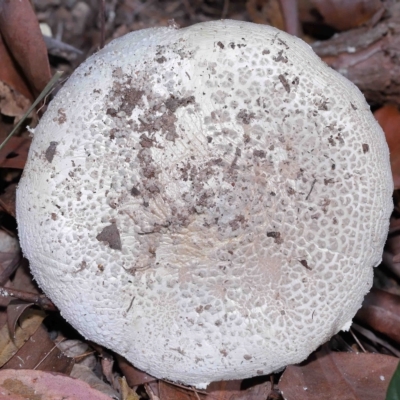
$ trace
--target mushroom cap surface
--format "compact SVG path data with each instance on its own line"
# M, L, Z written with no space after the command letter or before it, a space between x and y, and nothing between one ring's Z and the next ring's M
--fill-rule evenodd
M304 42L272 27L226 20L198 24L184 29L154 28L131 33L110 43L80 66L53 99L35 132L27 164L17 192L17 215L21 244L37 282L66 318L84 336L123 355L137 367L155 376L203 388L214 380L238 379L266 374L302 360L339 330L347 328L372 284L373 268L380 262L392 205L392 180L387 146L382 132L358 88L323 63Z

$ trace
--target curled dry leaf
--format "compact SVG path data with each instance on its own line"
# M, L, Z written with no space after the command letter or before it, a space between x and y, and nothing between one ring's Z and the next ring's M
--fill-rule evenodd
M110 397L92 388L87 383L66 376L43 371L31 370L2 370L0 373L0 391L8 400L36 399L46 400L61 399L78 400L76 399L95 400L110 400Z
M17 65L10 55L8 50L5 46L0 33L0 113L7 116L16 118L17 120L21 118L28 109L31 103L32 97L30 91L21 75L17 69Z
M0 330L0 367L7 363L14 355L35 332L41 324L45 316L43 312L34 309L30 309L19 319L19 325L16 327L14 337L10 333L8 326L5 324Z
M356 320L367 325L377 331L400 343L400 297L390 293L377 289L373 288L370 293L366 295L361 309L356 313Z
M9 331L11 338L15 338L16 329L18 325L18 321L24 312L26 310L31 307L33 303L26 302L18 300L11 300L7 307L7 323Z
M48 60L47 50L43 38L38 22L29 0L11 1L0 0L0 31L4 41L23 72L32 92L35 97L42 91L51 78L50 68Z
M283 374L279 383L279 387L285 400L338 400L342 399L351 400L383 400L391 378L398 364L398 359L387 355L367 353L347 353L330 351L324 346L320 351L313 353L304 363L288 366Z
M0 81L7 86L11 88L21 95L26 101L30 103L33 99L32 94L26 82L18 69L18 65L12 57L9 50L6 46L0 33L0 58L1 62L0 75ZM2 112L6 115L10 115L4 112Z
M388 143L390 151L390 158L393 177L395 189L400 189L400 112L397 106L393 104L387 104L374 112L374 116L378 121L385 133L386 139Z

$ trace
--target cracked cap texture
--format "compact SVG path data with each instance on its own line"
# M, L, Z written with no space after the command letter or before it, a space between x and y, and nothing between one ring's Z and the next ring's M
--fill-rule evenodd
M17 194L17 214L21 244L38 283L59 308L62 314L82 335L123 355L137 367L157 377L202 387L215 380L237 379L266 374L305 359L309 353L340 330L347 328L372 283L373 267L380 262L391 210L392 181L386 142L361 93L354 85L324 64L304 42L271 27L236 21L215 21L183 29L157 28L134 32L112 42L80 66L56 96L35 131L29 157Z

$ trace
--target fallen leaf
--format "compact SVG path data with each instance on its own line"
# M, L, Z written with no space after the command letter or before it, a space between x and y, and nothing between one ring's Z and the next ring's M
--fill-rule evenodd
M270 392L271 390L271 383L268 381L253 386L245 390L240 390L243 380L235 380L233 381L224 381L212 382L207 388L206 392L199 390L188 388L178 385L171 384L164 381L159 381L158 387L159 393L160 400L199 400L200 397L203 400L265 400Z
M39 95L51 78L51 75L46 46L35 13L29 0L10 1L8 0L0 0L0 31L4 41L23 72L35 97Z
M361 26L370 20L378 12L382 13L384 9L382 2L379 0L311 0L311 3L314 7L314 12L318 12L324 23L340 31L349 30Z
M355 317L357 321L367 325L377 332L381 333L394 340L398 343L400 343L400 297L390 293L374 288L365 296L362 307L357 313Z
M33 99L33 96L22 75L19 69L18 65L12 57L8 49L5 45L0 33L0 58L1 62L0 75L0 81L4 83L11 88L16 91L25 98L26 98L29 103L30 104Z
M35 303L29 303L24 301L16 300L11 300L8 305L7 308L7 323L9 331L11 338L14 338L15 336L16 331L19 318L21 317L25 310L32 306Z
M292 365L287 367L281 378L278 386L282 393L285 400L384 400L386 391L391 377L396 369L399 360L394 357L380 354L364 353L349 353L328 351L327 346L323 346L320 351L312 353L308 360L298 365Z
M285 23L283 14L280 5L279 0L266 1L264 0L248 0L246 3L246 9L249 15L252 22L263 24L267 23L281 30L285 30Z
M75 364L71 372L71 377L78 379L87 383L93 388L106 395L110 398L115 398L115 399L119 398L118 394L112 387L96 376L94 372L89 368L85 365Z
M124 376L123 378L119 378L119 382L121 389L121 394L122 400L140 400L140 398L136 392L132 389L129 386Z
M5 369L33 369L52 372L62 373L69 375L74 365L74 359L64 355L50 338L48 333L44 326L40 325L33 335L29 338L17 352L2 368Z
M199 394L195 393L197 389L192 389L192 390L170 384L164 381L160 380L158 385L159 395L160 400L199 400ZM200 397L203 399L205 397Z
M20 319L19 325L16 329L14 338L11 337L7 324L4 325L0 330L0 368L13 357L13 356L35 332L41 324L45 316L44 312L34 309L30 309L25 312Z
M0 168L12 168L23 169L25 165L28 154L29 149L31 142L31 138L17 137L11 137L4 147L0 151Z
M16 216L15 208L16 200L16 189L17 185L13 183L6 187L5 192L0 195L0 205L6 213L7 213L14 217Z
M18 122L28 110L28 109L31 104L31 102L18 92L13 89L12 87L1 81L0 82L0 113L6 116L15 117L15 122Z
M388 104L375 111L374 115L385 133L390 152L390 159L394 183L395 189L400 189L400 112L396 105Z
M118 365L126 379L128 385L132 387L135 386L143 385L147 383L156 381L158 379L136 368L120 355L116 355L116 358Z
M52 400L59 399L78 400L82 399L89 400L110 400L110 397L92 388L87 383L60 374L56 374L48 372L33 370L9 370L0 370L0 391L3 397L9 400L20 400L24 399L35 400Z

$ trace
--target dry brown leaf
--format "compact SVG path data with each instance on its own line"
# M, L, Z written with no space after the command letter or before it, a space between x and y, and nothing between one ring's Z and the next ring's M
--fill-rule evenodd
M237 380L233 381L226 381L214 382L209 385L205 393L204 391L187 388L176 385L163 381L159 381L158 388L158 393L160 400L231 400L265 400L270 392L271 390L271 384L269 381L253 386L246 390L240 390L242 382L241 380Z
M159 395L160 400L199 400L199 395L193 390L186 389L186 388L173 385L161 380L160 380L158 385ZM205 397L200 397L203 399Z
M16 190L17 184L13 183L6 187L5 191L0 196L0 207L2 207L4 211L14 217L16 216L15 210L16 196Z
M119 382L121 389L121 400L140 400L140 398L136 392L132 389L129 386L124 376L123 378L119 378Z
M36 16L29 0L10 1L6 0L0 0L0 31L4 41L23 72L26 79L35 97L39 95L51 78L51 75L46 46L44 42Z
M15 117L16 122L20 120L27 111L31 103L30 101L18 92L4 82L0 81L0 113L7 116L11 117Z
M30 103L33 99L32 94L26 82L23 78L20 72L17 64L10 54L0 34L0 60L1 64L0 73L0 80L26 98Z
M157 379L136 368L131 364L124 358L122 356L116 355L116 359L118 363L118 365L126 379L126 380L130 387L136 386L143 385L147 383L156 381Z
M110 400L110 397L90 387L87 383L59 374L55 374L43 371L29 370L9 370L0 370L0 391L4 399L13 400L21 400L25 399L36 400L73 399L96 400Z
M49 337L48 332L41 324L36 331L7 363L1 368L6 369L33 369L52 372L62 373L69 375L74 365L74 359L63 354Z
M19 325L16 329L14 338L11 337L7 324L4 325L0 330L0 367L1 367L10 360L13 356L35 332L41 324L45 316L44 312L34 309L29 309L20 319Z
M17 137L11 137L9 141L6 143L5 147L0 150L0 168L10 168L23 169L25 165L28 153L31 140L30 138Z
M365 298L361 309L357 312L356 317L357 321L368 326L394 340L398 343L400 343L400 297L390 293L377 289L373 288L370 293L367 294Z
M76 364L73 368L70 376L85 382L95 389L105 394L111 398L118 398L118 394L112 387L96 376L92 369L84 365Z
M285 30L285 22L280 5L279 0L263 1L265 0L248 0L246 3L246 8L252 22L263 24L269 24L281 30Z
M225 390L211 391L205 398L205 400L265 400L270 392L271 390L271 383L269 381L253 386L246 390L239 390L239 388L235 390L229 389L229 382ZM222 387L227 382L221 382ZM238 383L241 381L233 381Z
M323 19L324 23L340 31L350 30L366 23L373 18L376 13L382 13L384 10L384 6L380 0L310 0L311 3Z
M390 151L390 158L393 177L395 189L400 189L400 112L396 105L388 104L375 111L374 114L375 117L381 126L385 133L386 138Z
M306 361L298 365L288 366L280 379L279 386L285 400L384 400L387 387L399 361L396 357L379 354L365 353L346 353L329 351L325 345L321 350L312 354Z
M18 321L24 312L26 310L33 305L33 303L29 303L18 300L11 300L8 305L7 308L7 323L9 331L11 338L14 338L18 324Z

